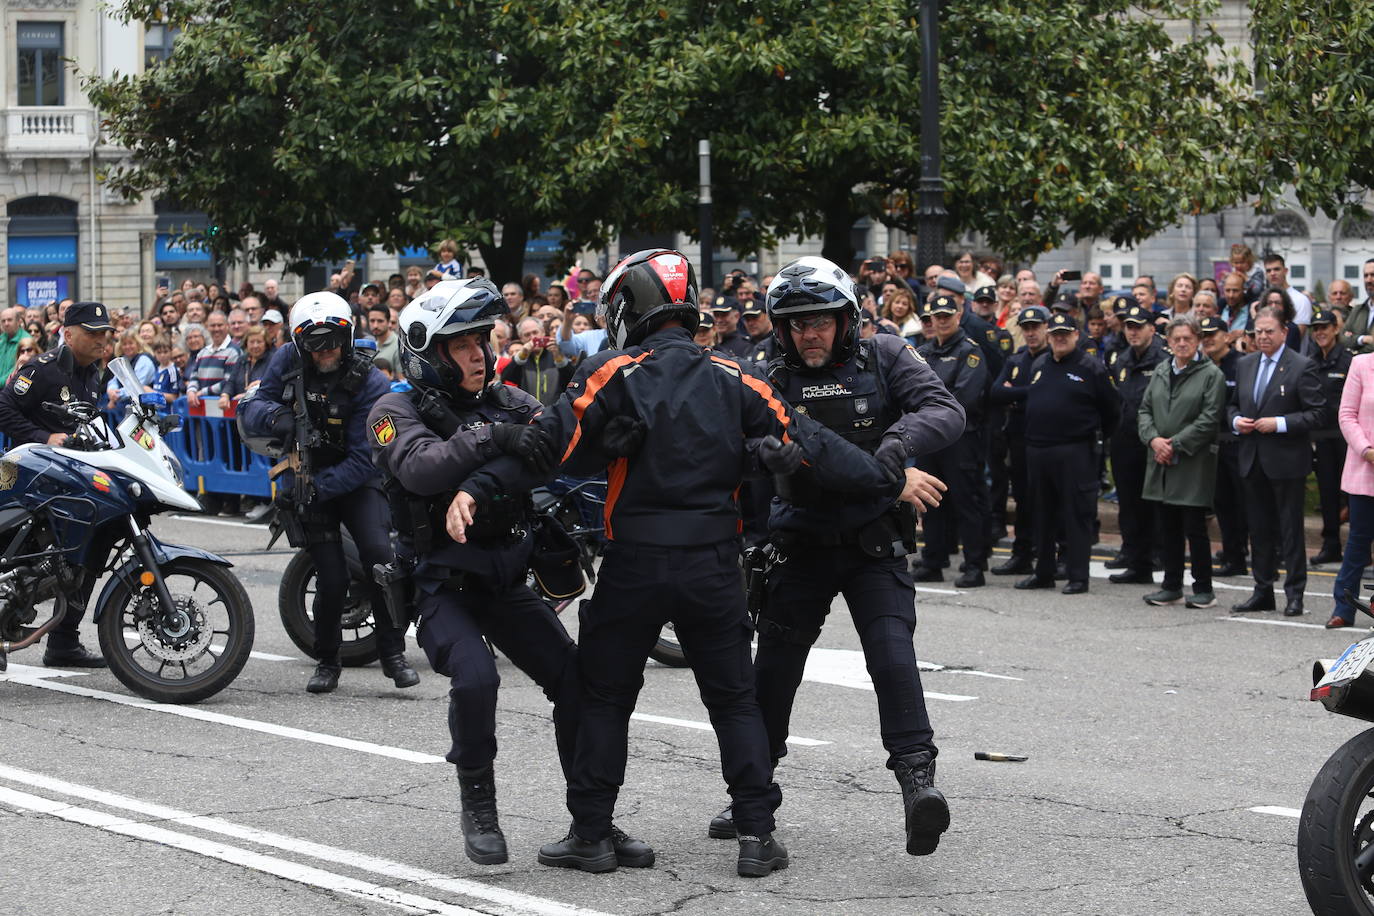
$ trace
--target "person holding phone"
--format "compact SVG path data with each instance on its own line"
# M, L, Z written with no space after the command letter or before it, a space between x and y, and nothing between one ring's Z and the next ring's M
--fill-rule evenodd
M520 388L533 396L545 405L552 404L570 381L575 364L560 351L557 340L548 334L542 322L530 316L520 321L517 329L521 342L514 350L511 361L501 370L500 377L502 381Z

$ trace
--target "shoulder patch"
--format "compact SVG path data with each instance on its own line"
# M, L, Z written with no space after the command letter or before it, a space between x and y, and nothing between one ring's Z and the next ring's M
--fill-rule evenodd
M1019 366L1013 364L1010 379L1015 380L1019 375Z
M14 383L14 391L16 395L23 395L30 389L32 382L31 376L26 376L22 375L17 377Z
M924 363L926 362L925 358L917 351L917 349L910 344L906 344L905 349L918 361Z
M395 438L396 432L393 420L391 416L387 414L371 425L371 430L377 443L383 446L390 444Z
M986 332L987 339L990 343L996 341L996 330L993 328L989 328Z
M976 368L979 364L981 360L979 354L976 352L972 352L968 354L966 361L969 368Z

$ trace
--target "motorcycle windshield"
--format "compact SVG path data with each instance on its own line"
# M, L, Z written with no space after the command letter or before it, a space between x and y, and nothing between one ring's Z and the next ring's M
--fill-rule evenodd
M127 359L123 357L117 357L109 363L109 368L125 393L137 403L138 397L143 391L143 385L138 379Z

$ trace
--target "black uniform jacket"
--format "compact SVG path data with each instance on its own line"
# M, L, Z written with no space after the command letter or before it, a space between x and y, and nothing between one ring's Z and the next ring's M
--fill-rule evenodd
M100 368L95 363L84 368L78 368L70 351L64 344L40 356L18 371L0 393L0 431L9 437L13 445L25 443L46 443L52 432L73 433L76 425L65 413L44 407L45 402L63 404L75 400L97 405L100 393Z
M607 470L606 534L608 539L653 546L691 546L717 543L736 537L741 529L737 490L744 477L764 474L748 441L771 436L799 443L806 459L825 485L840 490L879 493L891 503L902 490L872 457L787 406L768 383L741 368L736 361L695 345L686 329L671 326L651 334L638 347L599 353L585 360L564 395L534 420L551 435L567 473L584 476ZM503 455L483 466L460 485L482 504L500 492L520 492L541 482L518 461ZM646 424L647 434L637 454L613 459L602 450L602 434L608 420L618 416L636 417Z
M1079 349L1074 350L1058 361L1048 348L1031 365L1031 376L1026 403L1026 441L1029 446L1048 446L1072 443L1092 443L1100 429L1104 435L1111 435L1121 420L1121 399L1107 377L1107 371L1098 358Z

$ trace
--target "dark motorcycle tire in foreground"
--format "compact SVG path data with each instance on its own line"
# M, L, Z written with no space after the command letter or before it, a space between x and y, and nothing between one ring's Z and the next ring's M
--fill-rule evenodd
M172 621L148 610L157 604L151 588L137 584L141 567L133 568L125 581L116 582L105 603L96 609L98 639L112 673L133 692L157 702L181 704L198 702L216 693L235 678L247 661L253 644L255 625L249 598L239 580L222 565L194 557L180 557L160 567L178 612Z
M348 563L349 587L342 619L343 639L340 648L340 662L347 667L365 666L377 661L380 655L371 605L356 548L350 538L344 537L343 544ZM278 595L279 612L284 629L293 643L309 657L314 657L314 626L312 612L317 572L314 560L306 550L300 550L290 560L284 572Z
M1316 776L1302 808L1298 834L1298 858L1301 880L1312 912L1318 916L1374 916L1374 801L1369 797L1374 790L1374 728L1351 738L1330 757Z

